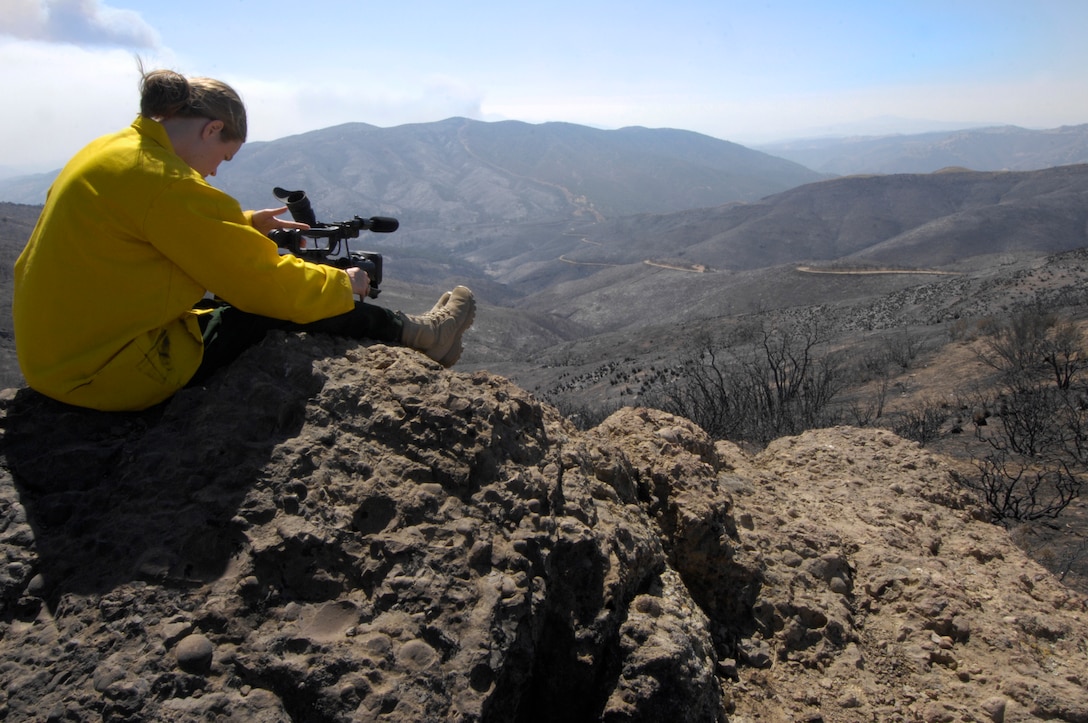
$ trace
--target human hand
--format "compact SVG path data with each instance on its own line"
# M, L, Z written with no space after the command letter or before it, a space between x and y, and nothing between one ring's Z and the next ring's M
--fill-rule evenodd
M278 218L276 217L288 211L287 205L278 208L261 210L252 212L252 224L257 230L266 235L271 231L278 229L295 229L304 230L309 229L309 225L299 222Z
M361 268L354 266L350 266L343 270L348 274L351 284L352 291L363 299L369 295L370 285L370 279L368 274Z

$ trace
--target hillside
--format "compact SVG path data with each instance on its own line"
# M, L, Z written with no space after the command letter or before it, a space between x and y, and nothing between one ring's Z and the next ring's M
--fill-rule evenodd
M19 254L29 238L41 209L40 206L0 203L0 388L20 386L24 383L16 361L15 354L11 307L13 290L13 266Z
M713 324L715 319L783 308L829 305L850 309L918 285L958 287L968 278L977 286L996 274L1011 275L1037 258L1088 246L1088 164L1029 172L986 173L964 172L841 178L802 185L751 203L736 203L667 214L647 214L595 221L477 225L423 246L404 228L392 235L372 234L358 242L387 253L382 304L412 312L428 309L436 289L463 282L476 290L488 321L475 327L463 362L477 368L497 368L514 373L510 363L540 366L543 352L555 352L559 343L596 345L593 337L695 322ZM12 262L28 236L35 208L8 204L4 214L12 220L0 228L0 246ZM844 268L915 270L917 274L822 275L797 271L800 266L829 270ZM934 270L963 274L963 278L927 274ZM882 326L907 322L890 318ZM532 389L540 380L523 380Z
M747 204L732 204L680 213L632 216L578 228L580 243L570 242L564 256L573 263L639 263L646 258L674 256L690 264L699 264L718 270L748 270L801 262L860 261L917 268L942 267L985 255L1023 251L1048 253L1076 248L1088 242L1084 221L1088 220L1088 164L1023 173L955 172L840 178L802 186Z
M407 233L429 229L444 235L475 224L536 222L578 218L595 219L644 212L663 212L757 198L821 178L820 174L786 160L690 131L637 128L601 130L565 123L530 124L512 121L489 123L455 117L441 122L381 128L363 123L346 124L268 142L248 142L233 161L222 166L213 182L239 198L247 209L272 206L274 186L307 190L320 221L336 221L354 216L389 215L399 217ZM0 200L42 204L50 176L46 175L0 181Z
M503 374L561 406L612 408L616 404L638 402L637 383L621 380L643 380L651 369L668 369L705 337L723 338L734 328L790 323L818 319L822 338L843 349L859 349L853 356L861 359L869 345L881 345L898 335L912 335L929 354L957 345L957 334L971 334L1019 310L1038 308L1088 321L1088 249L1082 248L1065 253L1039 257L1000 256L971 270L949 274L868 272L856 273L818 273L791 265L734 274L718 285L704 282L699 275L667 270L647 270L646 277L585 294L583 305L570 319L597 326L617 325L617 330L581 336L545 346L528 356L503 354L499 345L489 343L499 330L472 329L462 364L467 368L484 368ZM659 291L646 296L650 304L669 307L677 322L620 325L630 316L627 285ZM940 396L941 390L913 384L916 369L902 369L905 399ZM671 284L652 279L656 274L671 276Z
M979 171L1029 171L1088 162L1088 125L1036 130L1005 126L905 135L801 139L749 148L689 131L633 127L606 131L567 123L484 122L453 118L438 122L381 128L363 123L347 124L271 141L248 143L235 161L222 167L222 185L254 209L267 206L274 186L308 189L323 221L380 214L401 215L411 230L434 229L438 237L479 224L625 216L719 205L733 200L750 201L824 177L875 174L929 173L951 168ZM0 201L40 204L54 173L0 179Z
M595 333L625 331L795 306L839 303L880 297L908 286L954 282L933 274L878 274L848 277L799 273L798 266L955 272L985 278L1017 263L1088 246L1088 164L1021 173L951 173L840 178L806 185L747 204L735 204L671 214L643 215L586 224L539 226L524 229L525 236L497 228L478 231L455 249L459 258L485 270L488 280L518 294L500 305L547 313ZM488 350L481 359L509 358L497 348Z
M780 440L756 456L712 439L688 421L650 410L626 409L584 433L523 390L494 375L449 372L410 350L277 334L209 382L143 414L113 415L64 408L25 390L6 392L0 405L0 544L7 562L0 576L0 654L4 661L0 716L10 719L183 721L222 720L311 723L358 720L856 721L882 720L1077 721L1088 719L1088 604L1025 556L954 487L947 462L885 431L837 428Z
M869 173L927 173L950 167L957 167L980 171L1014 170L1025 171L1088 162L1088 124L1043 130L1031 130L1013 126L1003 126L910 135L809 139L762 145L758 149L824 173L842 175Z
M272 186L306 189L321 220L335 220L342 216L380 214L398 216L406 230L438 229L445 233L476 224L540 222L575 218L596 219L647 211L666 211L752 199L813 180L819 175L799 166L734 144L689 132L635 128L605 131L560 122L535 125L517 122L484 123L463 119L382 129L364 124L349 124L266 143L254 143L222 172L216 182L251 207L267 205Z

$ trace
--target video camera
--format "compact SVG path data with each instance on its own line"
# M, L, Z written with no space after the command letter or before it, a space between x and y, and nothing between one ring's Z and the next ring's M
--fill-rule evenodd
M363 269L370 279L369 298L376 298L380 292L379 288L382 278L382 254L374 252L356 252L350 250L347 240L358 237L360 232L390 233L396 231L400 223L396 218L377 216L366 219L356 216L352 220L336 223L318 223L305 190L290 191L277 187L272 190L276 198L287 207L294 220L311 226L308 230L292 229L276 229L267 234L281 248L304 260L333 266L344 269L353 266Z

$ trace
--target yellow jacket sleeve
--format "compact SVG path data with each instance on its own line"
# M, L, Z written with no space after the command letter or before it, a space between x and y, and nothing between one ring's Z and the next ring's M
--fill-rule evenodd
M309 263L290 255L280 255L276 244L253 227L234 199L196 177L178 179L150 202L144 224L146 238L155 249L193 279L203 292L205 288L241 310L275 318L305 323L348 311L354 304L348 276L341 270L325 265Z

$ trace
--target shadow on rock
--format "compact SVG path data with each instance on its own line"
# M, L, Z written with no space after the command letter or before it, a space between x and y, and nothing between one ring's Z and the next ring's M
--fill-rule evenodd
M143 580L169 586L191 587L218 578L243 540L244 500L277 443L297 432L303 422L307 398L321 385L306 363L270 371L262 367L259 346L236 363L247 368L213 378L205 389L186 389L164 404L142 412L108 413L64 405L26 388L11 392L0 402L3 452L33 535L39 591L52 609L65 593L102 593L128 581ZM21 591L4 590L5 604Z

